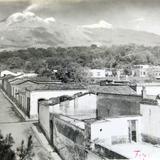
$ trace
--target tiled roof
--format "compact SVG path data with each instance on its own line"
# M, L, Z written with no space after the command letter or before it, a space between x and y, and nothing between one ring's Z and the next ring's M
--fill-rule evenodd
M37 90L79 90L86 89L86 87L80 84L76 84L72 83L68 84L62 83L54 83L56 84L52 83L54 84L40 84L34 85L30 87L25 88L30 91Z
M16 77L12 75L5 75L7 76L1 78L8 80L11 79L14 79Z
M48 84L52 84L61 83L61 81L49 81L45 80L45 81L42 79L36 79L33 77L34 78L30 77L26 77L22 78L16 78L10 81L11 84L13 84L17 85L22 84L26 82L31 82L35 84L43 84L41 85Z
M92 92L97 93L102 93L113 94L128 95L137 95L137 94L133 89L126 85L122 86L124 85L111 85L103 86L95 85L91 85L93 86L89 86L89 90Z
M7 81L11 82L21 78L18 77L20 76L24 74L21 74L21 75L13 76L13 78L11 78Z
M27 78L23 78L25 79L16 79L13 81L9 83L16 85L22 84L29 81L30 82L35 83L37 83Z

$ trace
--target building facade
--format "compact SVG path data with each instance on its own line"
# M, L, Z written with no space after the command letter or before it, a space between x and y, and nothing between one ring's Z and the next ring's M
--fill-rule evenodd
M132 76L135 77L145 78L158 79L160 78L160 66L148 65L134 65L132 69Z
M89 71L91 75L92 78L105 78L106 77L106 73L105 69L90 69Z
M150 99L145 99L141 102L140 107L140 112L142 116L142 137L143 141L148 142L154 144L160 144L160 115L159 117L160 111L159 99L154 100Z
M117 115L115 116L132 115L140 114L139 103L141 101L141 97L139 96L120 95L116 95L102 94L98 94L97 104L98 106L98 117L99 119L111 117Z
M137 143L141 142L141 117L139 112L133 111L138 109L134 107L135 103L131 106L133 109L132 112L127 113L122 115L120 111L113 112L111 116L104 116L100 117L97 111L102 112L107 115L107 111L99 107L98 99L99 93L98 95L91 93L86 93L82 94L79 94L72 97L64 97L64 96L44 101L39 102L39 122L42 129L50 143L55 147L64 160L71 159L76 159L74 158L85 160L91 155L87 153L95 153L99 158L102 157L101 151L104 150L103 157L113 159L129 159L122 154L115 151L111 148L115 145ZM134 102L138 99L130 99L131 102ZM103 107L108 103L102 102L104 103ZM123 106L119 105L119 109ZM126 105L125 103L122 104ZM60 149L63 148L63 150Z

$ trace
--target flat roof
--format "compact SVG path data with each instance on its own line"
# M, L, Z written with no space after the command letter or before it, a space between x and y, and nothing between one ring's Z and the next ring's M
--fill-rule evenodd
M160 86L160 82L145 82L147 83L144 82L142 83L137 83L138 88L140 86Z
M68 122L68 123L73 125L79 128L80 129L84 130L85 128L85 122L81 121L82 120L75 119L69 116L58 114L59 115L55 114L51 114L57 117L59 119L63 120L64 122Z
M94 119L94 117L90 119L87 120L86 118L85 122L92 123L100 123L107 122L111 122L111 120L123 118L124 120L124 118L127 119L138 118L142 116L143 115L138 114L136 115L129 115L115 116L102 119L98 120L97 121L96 116Z
M128 143L124 144L117 144L110 146L105 146L106 148L111 149L111 150L120 154L123 156L132 160L159 160L160 158L160 146L155 146L151 144L145 143Z
M23 79L19 78L21 79L17 78L19 79L14 79L16 80L9 82L14 85L18 85L22 84L26 82L28 82L37 83L27 78L21 78Z
M112 85L101 86L97 85L93 85L89 86L89 90L92 92L96 93L111 94L126 95L137 95L136 91L135 91L130 87L126 85L118 85L110 84Z
M66 83L54 83L52 84L38 84L32 87L29 87L25 88L29 91L33 91L44 90L86 90L88 89L84 86L80 84Z
M72 115L70 115L68 116L74 119L80 120L86 122L87 120L96 119L96 112L94 113L95 112L90 113L92 112L88 113L84 113Z

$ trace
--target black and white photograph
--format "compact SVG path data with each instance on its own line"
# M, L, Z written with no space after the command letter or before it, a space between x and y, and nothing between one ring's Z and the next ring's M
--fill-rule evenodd
M160 160L160 0L0 0L0 160Z

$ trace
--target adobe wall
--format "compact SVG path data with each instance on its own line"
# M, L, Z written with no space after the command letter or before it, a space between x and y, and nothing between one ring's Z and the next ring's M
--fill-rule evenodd
M140 114L140 106L139 102L141 101L141 97L139 96L120 95L104 94L98 94L97 100L98 114L98 118L101 119L111 117L126 115L133 115Z
M93 94L88 94L84 95L80 97L75 98L75 99L62 102L59 103L61 104L54 105L51 110L51 112L60 114L71 115L78 115L82 114L83 115L87 115L96 114L96 109L97 103L96 105L97 97L97 96Z
M60 155L64 160L85 160L86 156L85 147L85 134L84 130L81 129L63 120L58 118L57 116L53 116L52 118L53 122L53 144L56 149Z
M50 118L49 111L49 107L42 104L40 104L38 117L39 121L39 123L42 129L45 134L45 136L48 138L46 139L50 139L50 131L49 122Z
M141 106L140 112L142 115L142 125L143 123L142 130L142 140L146 142L148 142L154 144L160 144L160 106L156 105L143 104L139 105Z
M96 153L97 151L100 155L109 159L114 159L119 160L117 159L122 160L129 159L125 157L109 149L107 149L107 148L97 144L95 146Z

